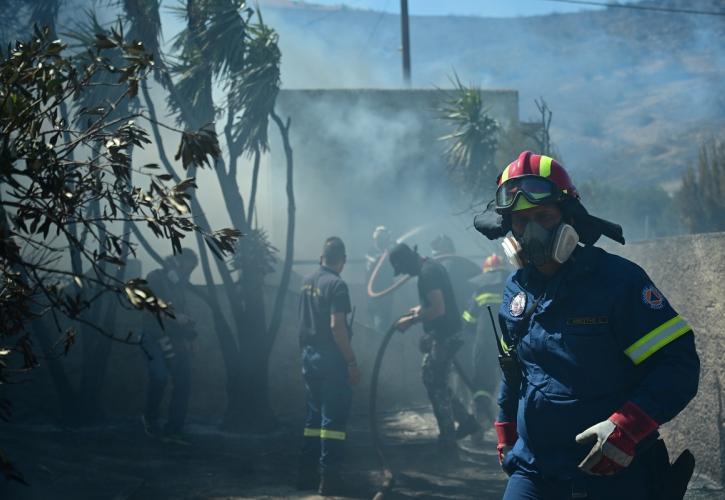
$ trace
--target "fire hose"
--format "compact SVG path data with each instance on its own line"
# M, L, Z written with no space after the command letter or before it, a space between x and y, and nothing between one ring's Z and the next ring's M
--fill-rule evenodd
M367 285L367 296L374 299L381 298L395 291L413 277L411 275L407 275L394 281L390 286L382 290L377 291L373 288L384 262L389 259L389 253L386 249L383 254L379 257L373 270L370 275ZM444 254L432 257L432 259L437 261L454 260L466 263L471 269L471 277L481 273L478 267L465 257L453 254Z
M377 394L379 374L382 363L387 347L396 331L396 320L389 328L385 334L377 353L373 369L370 389L369 410L369 420L372 443L380 465L383 475L383 480L381 488L372 499L374 500L382 500L386 494L392 490L395 482L395 476L385 457L380 436L377 418Z
M391 492L395 484L396 476L391 465L386 458L381 439L377 416L377 400L378 384L380 371L386 350L393 336L397 330L396 325L399 320L396 320L387 330L382 340L376 356L371 378L369 402L369 421L372 443L382 472L383 478L381 487L372 499L375 500L383 500L386 494ZM472 383L463 370L455 356L453 358L453 365L457 372L469 391L474 392ZM404 315L400 319L407 317L409 315Z

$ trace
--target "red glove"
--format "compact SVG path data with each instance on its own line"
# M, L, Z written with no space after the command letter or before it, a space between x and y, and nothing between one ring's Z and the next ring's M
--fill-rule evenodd
M629 465L634 457L636 445L649 434L657 429L659 424L634 403L628 401L616 412L611 415L609 419L592 426L576 436L576 442L580 444L595 442L590 452L578 466L584 472L595 475L610 475L615 474Z
M502 465L504 459L507 452L511 450L518 438L517 430L515 422L499 422L497 421L494 423L498 442L497 447L499 462Z

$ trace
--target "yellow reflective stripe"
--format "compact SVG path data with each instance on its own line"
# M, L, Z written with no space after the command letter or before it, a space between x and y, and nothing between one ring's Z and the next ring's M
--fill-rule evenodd
M474 400L478 398L491 398L491 394L484 390L478 390L471 396Z
M495 303L500 304L501 302L501 295L494 293L485 292L476 296L474 299L477 305L482 306Z
M660 349L692 329L681 316L678 315L671 319L656 328L644 336L624 351L636 365L641 363Z
M500 344L503 349L505 353L507 353L511 350L510 349L504 339L502 335L499 339L500 339Z
M502 173L500 183L503 184L507 179L508 181L509 173L509 167L507 166Z
M346 433L344 432L326 429L322 429L320 433L321 440L322 439L345 440L346 440Z
M307 437L320 437L321 433L321 429L305 428L304 431L304 436Z
M463 312L462 317L463 320L468 323L477 323L477 319L467 310Z
M549 177L551 173L552 158L547 156L541 156L539 166L539 175L542 177Z

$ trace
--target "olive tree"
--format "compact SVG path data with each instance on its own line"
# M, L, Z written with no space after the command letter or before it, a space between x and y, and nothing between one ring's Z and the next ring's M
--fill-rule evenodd
M126 308L143 310L160 317L174 313L162 297L157 297L140 276L119 279L117 271L137 249L124 225L146 224L157 237L168 241L174 253L181 251L183 238L196 233L221 256L232 252L240 232L232 229L208 230L197 223L192 208L195 178L189 177L175 181L155 164L135 165L132 161L131 149L147 147L152 142L142 124L152 119L143 112L117 113L128 100L136 98L142 81L154 66L153 58L140 41L128 41L120 24L105 33L97 33L88 48L70 55L66 44L54 37L51 29L36 27L30 39L11 45L0 61L0 384L11 383L17 373L33 369L39 362L31 334L33 324L50 325L59 335L53 345L67 352L77 337L76 325L84 325L121 343L139 342L132 332L121 337L98 323L89 322L85 314L101 297L112 295ZM213 166L220 153L216 136L208 127L197 130L179 130L180 142L176 157L184 170ZM99 87L109 90L105 101L91 107L80 105L86 95ZM0 403L0 418L9 419L10 403L4 398ZM0 454L5 472L18 480L5 458Z

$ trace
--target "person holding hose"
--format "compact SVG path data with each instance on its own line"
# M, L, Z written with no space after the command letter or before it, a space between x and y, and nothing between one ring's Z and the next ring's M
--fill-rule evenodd
M458 457L457 439L461 439L477 431L479 426L474 416L467 412L461 401L452 394L448 381L454 355L462 343L458 337L462 325L460 313L455 298L452 286L445 268L435 260L421 257L417 252L404 243L399 243L391 250L389 258L395 275L406 274L418 277L418 288L420 304L411 309L409 314L399 319L396 323L397 330L404 332L416 323L422 323L425 334L421 340L421 351L425 352L422 369L423 382L432 405L439 430L438 446L441 457L454 462Z
M500 411L496 424L500 464L510 477L503 499L641 499L682 498L695 461L687 451L671 466L663 443L658 438L658 428L681 412L697 392L700 366L692 330L639 265L594 246L601 234L625 243L619 226L587 214L565 169L555 159L526 151L505 168L498 178L495 201L474 222L476 228L490 239L503 237L506 254L518 270L507 279L498 316L503 338L503 380L499 398Z

